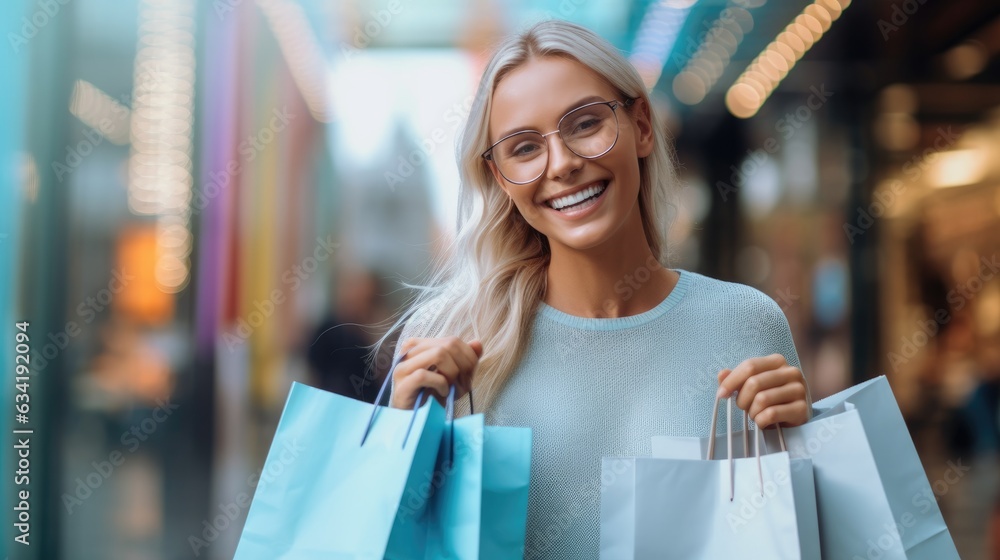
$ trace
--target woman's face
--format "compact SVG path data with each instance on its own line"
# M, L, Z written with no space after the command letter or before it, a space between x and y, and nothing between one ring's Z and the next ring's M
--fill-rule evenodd
M581 157L569 150L558 133L545 136L548 160L540 178L528 184L515 184L507 181L491 161L490 167L498 182L510 196L523 217L535 229L547 237L551 245L559 244L577 250L584 250L599 246L609 240L629 220L639 220L638 198L640 179L638 158L649 156L653 146L653 136L644 99L638 99L629 110L619 103L616 110L619 136L610 151L594 159ZM489 144L520 130L534 130L544 134L557 129L561 117L573 109L594 101L626 101L597 74L577 61L568 58L548 56L531 59L506 75L495 88L489 122ZM592 194L599 192L596 196L560 210L553 208L575 200L562 198L575 193Z

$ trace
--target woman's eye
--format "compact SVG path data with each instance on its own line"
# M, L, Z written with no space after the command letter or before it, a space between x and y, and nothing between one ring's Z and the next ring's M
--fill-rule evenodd
M586 132L590 130L599 126L601 121L600 117L588 117L578 121L574 127L573 132L576 133L581 133Z
M510 154L513 157L524 157L532 154L536 152L539 148L536 144L532 143L521 143L512 150Z

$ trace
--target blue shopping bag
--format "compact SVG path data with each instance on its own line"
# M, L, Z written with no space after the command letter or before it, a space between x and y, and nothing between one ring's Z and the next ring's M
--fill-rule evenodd
M420 494L408 496L400 512L407 514L419 508L422 500L430 500L430 507L426 508L428 531L428 544L425 556L427 560L442 558L477 558L481 527L484 456L483 450L484 430L483 415L477 414L453 421L445 431L445 439L442 443L435 471L429 478L430 484L420 486Z
M484 453L482 534L479 559L484 560L497 560L523 557L525 542L529 492L532 437L531 428L522 427L507 427L487 426Z
M411 411L377 406L293 382L263 469L268 481L257 486L234 560L403 559L423 558L427 537L427 502L420 503L407 515L399 515L403 497L420 491L424 473L433 472L445 424L445 411L433 398Z
M431 506L426 509L428 532L427 560L445 558L492 560L522 558L525 539L531 452L531 428L485 426L483 414L473 414L453 421L446 427L434 475L425 477L431 484L419 487L420 493L407 496L400 513L407 513L420 506L422 500L429 500ZM446 418L451 419L454 394L454 386L449 397Z

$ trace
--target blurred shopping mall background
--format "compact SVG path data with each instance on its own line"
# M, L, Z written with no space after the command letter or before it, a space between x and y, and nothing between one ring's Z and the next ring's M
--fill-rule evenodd
M364 352L411 293L402 283L420 282L454 230L457 181L453 146L491 43L544 17L568 19L589 26L623 50L642 73L676 142L682 178L672 232L674 266L756 286L776 299L789 320L815 399L875 375L888 375L963 559L1000 558L1000 435L1000 4L992 0L101 0L6 0L0 4L0 341L3 433L26 426L33 429L29 486L14 484L15 442L9 435L2 446L4 546L13 559L130 559L231 558L288 386L297 379L371 401L388 366L385 354L367 372ZM20 321L27 321L32 365L28 424L15 417L15 356ZM31 547L13 545L15 491L30 488Z

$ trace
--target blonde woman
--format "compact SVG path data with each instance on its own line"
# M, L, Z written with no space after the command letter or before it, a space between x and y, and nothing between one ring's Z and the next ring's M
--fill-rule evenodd
M487 424L527 426L534 430L526 558L596 558L598 554L601 456L648 455L651 435L706 435L715 394L739 391L737 402L759 425L799 425L811 418L811 402L786 320L777 304L756 289L666 267L666 208L676 184L671 148L637 72L612 45L585 28L561 21L545 21L501 44L486 68L462 136L458 157L461 177L458 232L450 254L392 329L405 324L396 353L404 356L392 373L391 407L412 408L421 389L442 400L453 384L462 398L471 390L476 411L485 412ZM459 415L470 410L468 397L457 404Z

